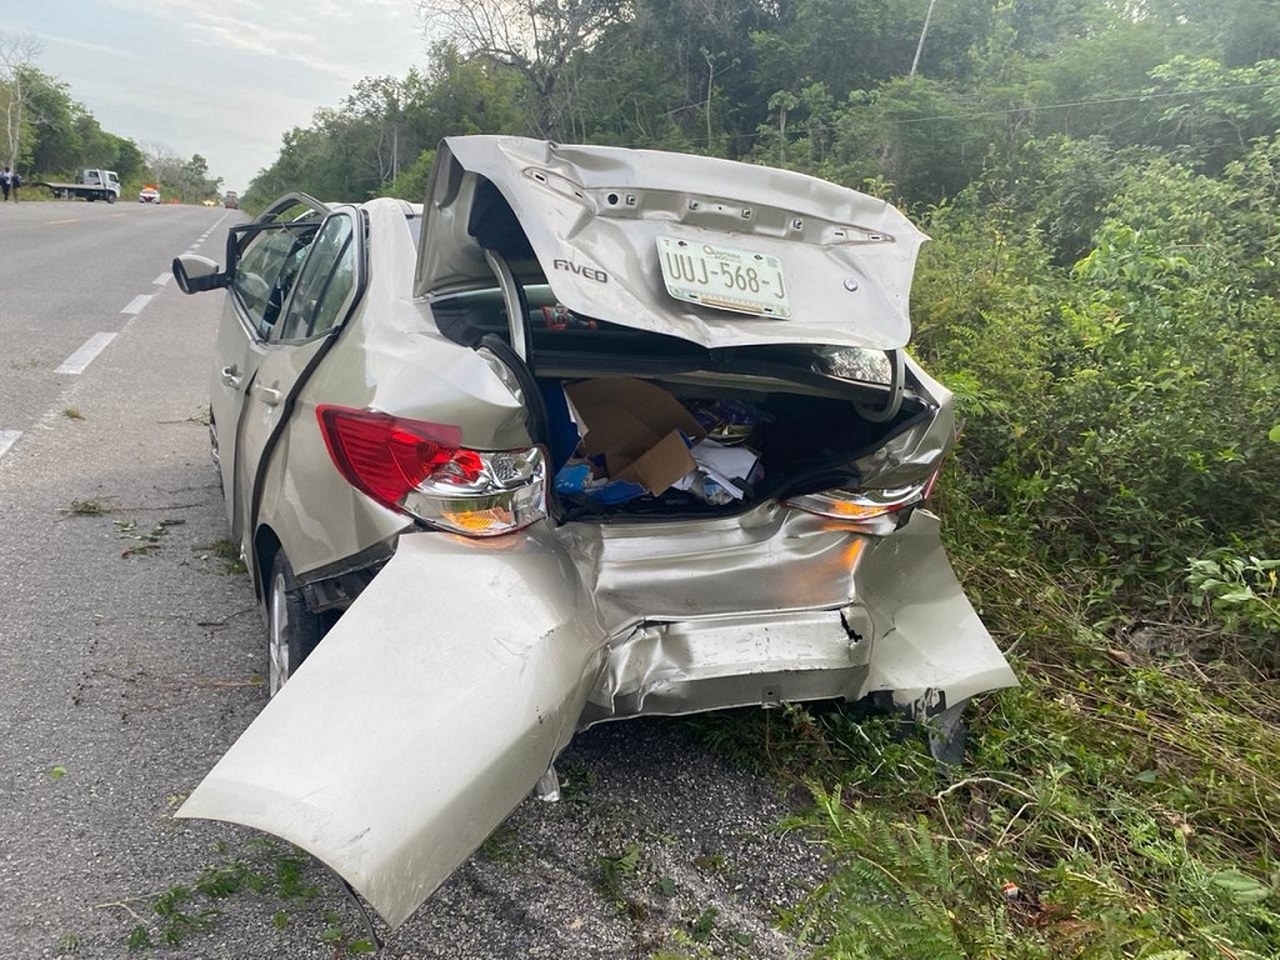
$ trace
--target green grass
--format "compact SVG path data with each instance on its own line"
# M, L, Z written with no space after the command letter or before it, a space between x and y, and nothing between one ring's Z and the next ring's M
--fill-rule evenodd
M207 556L212 556L222 561L226 574L242 574L248 571L241 557L238 545L232 540L224 538L208 544L201 545L194 548L197 552Z
M214 929L223 915L222 904L238 896L275 897L283 906L274 912L270 923L279 930L289 925L288 907L313 900L320 892L306 877L307 859L303 854L264 838L256 838L237 853L220 844L216 849L219 857L188 883L179 883L158 894L102 905L123 910L135 922L123 936L127 952L160 951L179 956L192 937ZM326 926L319 939L332 947L333 957L371 952L371 945L361 938L348 935L336 914L326 916ZM151 911L142 913L129 904L148 902Z
M73 499L64 512L74 516L100 516L108 512L110 508L99 498L88 498L86 499Z
M507 821L498 826L480 846L479 855L495 863L505 863L512 864L520 862L529 856L529 852L521 841L516 827Z

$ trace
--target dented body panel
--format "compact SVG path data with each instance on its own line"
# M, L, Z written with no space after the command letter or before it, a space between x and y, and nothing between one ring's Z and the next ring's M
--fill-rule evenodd
M975 693L1017 683L957 584L942 553L935 517L919 510L902 530L882 539L838 528L791 510L773 510L685 535L682 557L669 557L678 531L589 536L578 527L546 528L494 543L425 532L402 537L398 551L319 647L179 810L178 817L208 817L244 824L282 837L316 856L351 883L393 927L405 918L507 817L578 730L606 720L833 698L855 700L881 689L891 691L923 719ZM916 569L929 573L916 589Z
M399 550L298 673L289 681L178 811L178 817L206 817L240 823L275 834L308 851L348 880L395 927L459 865L525 795L573 733L599 658L598 631L562 551L537 534L493 545L434 533L403 537ZM476 630L476 608L485 608L484 628ZM425 587L434 602L421 602Z
M561 145L515 137L482 136L446 139L441 145L427 200L415 289L420 297L492 282L480 240L472 235L477 208L485 203L484 184L493 184L510 206L532 245L531 253L561 302L576 312L694 341L708 347L787 341L897 349L909 340L908 299L915 260L924 235L888 203L802 174L706 157L607 147ZM700 243L723 240L786 261L792 308L790 320L747 317L668 298L657 265L659 235Z

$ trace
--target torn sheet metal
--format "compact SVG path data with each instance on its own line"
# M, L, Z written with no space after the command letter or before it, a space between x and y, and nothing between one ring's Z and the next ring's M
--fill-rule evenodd
M610 645L608 661L594 688L582 720L583 727L602 720L644 715L676 715L741 706L769 706L820 699L857 697L864 685L871 645L848 620L847 611L826 611L646 624Z
M600 527L601 536L587 548L588 530L579 530L574 560L592 581L602 616L614 631L606 662L584 714L583 725L614 718L832 698L855 700L878 691L891 691L896 702L926 717L974 695L1018 683L963 592L943 552L936 516L918 509L904 527L884 537L864 535L785 509L732 532L728 523L719 524L718 537L703 537L704 553L666 554L666 577L657 574L664 552L673 548L658 532L652 543Z
M315 651L185 802L176 816L227 820L274 834L308 851L344 877L395 928L471 853L529 791L570 738L599 667L601 629L576 589L576 577L557 546L530 536L506 538L499 543L426 534L402 537L398 551Z
M858 597L876 622L876 643L865 693L891 691L897 705L917 707L917 713L931 715L977 694L1018 685L1017 679L959 585L940 543L938 518L925 510L916 510L907 526L878 542L862 563L857 580Z
M964 596L942 552L936 518L919 509L902 529L881 538L773 504L739 517L699 522L618 526L575 524L487 542L427 533L402 536L398 551L299 670L184 804L177 816L228 820L272 833L312 853L346 879L394 927L404 920L483 840L536 784L544 796L555 792L548 769L576 729L609 719L832 698L854 699L885 689L902 705L923 704L923 715L1016 681Z

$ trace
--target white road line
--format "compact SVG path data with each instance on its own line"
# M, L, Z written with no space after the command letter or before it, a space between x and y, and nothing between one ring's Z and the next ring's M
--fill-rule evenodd
M106 346L117 336L116 332L101 332L94 335L83 345L71 355L55 371L56 373L71 374L81 374Z
M121 311L122 314L139 314L152 298L152 294L136 295Z
M197 252L201 244L205 242L230 214L225 212L220 218L185 251L186 254L193 254Z
M153 281L153 285L160 286L166 285L172 278L172 274L169 272L165 272L160 275Z
M10 430L0 430L0 457L2 457L22 435L22 431Z

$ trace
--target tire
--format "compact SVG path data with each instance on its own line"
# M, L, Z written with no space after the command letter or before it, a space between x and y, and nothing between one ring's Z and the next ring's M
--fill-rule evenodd
M273 698L320 641L324 633L322 620L307 608L285 553L280 549L275 556L266 586L268 675L268 693Z
M116 203L117 199L117 195L111 192L107 192L105 196L108 204L112 204Z

